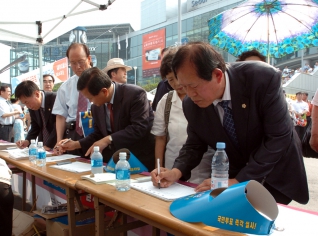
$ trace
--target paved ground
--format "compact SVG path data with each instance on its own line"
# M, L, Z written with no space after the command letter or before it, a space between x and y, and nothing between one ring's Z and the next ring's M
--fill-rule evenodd
M294 201L289 204L289 205L308 210L310 210L318 212L318 158L304 158L304 161L306 169L308 182L309 188L309 193L310 197L309 202L305 205L300 204Z

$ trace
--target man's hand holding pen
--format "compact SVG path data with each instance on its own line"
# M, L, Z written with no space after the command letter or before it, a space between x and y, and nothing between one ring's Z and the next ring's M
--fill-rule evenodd
M17 147L21 149L23 149L29 146L30 142L27 140L20 140L16 142Z
M53 150L56 155L62 155L64 152L77 149L80 148L80 145L78 141L73 141L70 139L64 139L60 141L59 141L57 145L55 146Z
M166 168L162 167L160 167L160 172L158 175L158 170L157 168L152 171L151 174L151 178L154 186L158 187L159 186L158 183L160 183L160 188L164 188L168 187L172 184L180 179L182 175L181 176L181 172L177 169L174 169L170 170Z

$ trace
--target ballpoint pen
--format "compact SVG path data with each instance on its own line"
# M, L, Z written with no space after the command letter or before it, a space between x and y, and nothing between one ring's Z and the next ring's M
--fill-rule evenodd
M60 145L63 145L72 140L70 139L72 138L70 138L66 140Z
M61 143L61 145L63 145L72 140L71 139L70 137L69 139L68 139ZM60 146L55 146L54 149L56 149Z
M157 161L157 165L158 175L159 177L160 171L160 160L158 157ZM160 179L158 182L158 187L160 190Z

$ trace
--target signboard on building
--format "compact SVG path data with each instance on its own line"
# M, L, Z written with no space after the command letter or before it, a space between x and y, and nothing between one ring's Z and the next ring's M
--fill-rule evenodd
M213 2L217 2L214 0L187 0L187 11L190 12L188 11L193 11L193 10L207 6L207 5L212 3Z
M165 46L165 40L166 42L165 33L165 29L163 29L147 34L143 35L143 39L142 58L142 62L143 78L150 77L154 75L159 75L159 70L161 63L161 51Z
M67 80L69 76L68 73L68 60L66 57L52 63L46 65L42 67L42 71L43 75L48 74L53 75L55 79L55 83L59 83L63 82ZM31 80L37 84L39 87L40 85L40 73L39 68L37 69L29 72L16 77L11 78L12 93L14 93L16 86L23 81L27 80Z

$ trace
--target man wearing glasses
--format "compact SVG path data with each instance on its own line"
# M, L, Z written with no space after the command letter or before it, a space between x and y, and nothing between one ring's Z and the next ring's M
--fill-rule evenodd
M72 43L69 47L66 53L69 61L69 64L75 74L62 84L58 91L52 113L56 115L56 121L57 143L55 146L54 151L56 154L60 154L58 144L63 138L70 138L75 141L83 138L83 132L81 127L79 127L79 112L85 111L90 108L90 104L88 100L82 95L78 92L77 88L77 84L79 77L83 71L91 67L92 65L90 53L88 47L84 44L76 43ZM80 150L70 151L69 153L83 156Z
M49 74L45 74L44 76L43 74L43 90L46 92L53 92L54 83L55 81L54 76L53 76Z

